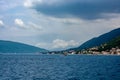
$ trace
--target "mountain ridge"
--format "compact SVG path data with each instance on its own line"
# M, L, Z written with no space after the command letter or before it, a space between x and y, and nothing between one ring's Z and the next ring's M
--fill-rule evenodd
M111 31L101 35L97 37L91 39L84 43L77 48L81 49L88 48L95 46L98 46L104 43L108 42L114 38L118 37L119 35L120 37L120 28L116 28L118 29L115 29Z
M48 50L40 48L30 45L23 43L11 41L4 40L0 40L0 53L35 53L48 52Z
M100 46L100 45L110 41L111 40L119 36L120 36L120 28L119 28L112 30L97 37L95 37L85 42L78 47L69 49L67 50L80 50L90 48L96 46Z

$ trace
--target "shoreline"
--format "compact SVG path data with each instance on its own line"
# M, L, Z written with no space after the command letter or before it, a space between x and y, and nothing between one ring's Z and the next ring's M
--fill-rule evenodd
M37 55L35 56L44 55L62 55L66 56L79 55L91 55L100 56L98 55L102 56L100 55L109 56L120 56L120 54L66 54L68 55L60 54L41 54L29 53L23 53L25 54L21 53L22 54L18 53L19 54L15 53L17 54L13 53L0 53L0 55L7 55L5 56L10 55L22 55L20 56L24 55L28 56L26 55L32 55L30 56L34 55L32 56Z

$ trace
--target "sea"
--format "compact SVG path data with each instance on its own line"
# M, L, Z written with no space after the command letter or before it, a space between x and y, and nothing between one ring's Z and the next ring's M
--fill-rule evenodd
M116 55L70 55L66 56L62 55L51 55L47 54L39 55L14 55L10 54L12 55L0 55L0 80L120 80L120 56Z

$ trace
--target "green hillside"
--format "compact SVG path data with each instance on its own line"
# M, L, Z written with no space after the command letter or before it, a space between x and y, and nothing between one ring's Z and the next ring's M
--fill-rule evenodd
M47 52L47 50L40 48L29 45L21 43L9 41L0 40L0 53L34 53Z
M120 36L116 38L111 40L110 42L104 44L99 47L99 51L111 50L109 49L113 48L117 48L116 47L120 48Z
M109 32L99 36L100 37L96 37L89 40L84 43L78 47L77 48L73 48L73 50L80 50L90 48L96 46L100 46L102 44L106 43L119 36L120 36L120 28L116 28L118 29L115 29Z

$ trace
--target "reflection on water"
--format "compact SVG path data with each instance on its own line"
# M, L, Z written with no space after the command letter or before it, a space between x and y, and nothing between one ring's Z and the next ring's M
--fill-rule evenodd
M0 55L0 80L120 80L120 56L106 56L98 55L100 56L94 55L72 55L68 56L58 55Z

